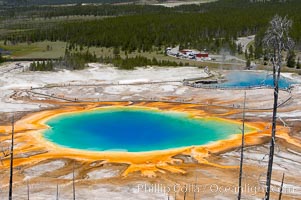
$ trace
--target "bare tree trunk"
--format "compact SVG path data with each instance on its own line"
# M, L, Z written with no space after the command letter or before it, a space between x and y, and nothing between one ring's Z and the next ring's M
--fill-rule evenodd
M186 184L185 186L184 196L184 200L186 200L187 188Z
M75 193L75 163L73 163L73 177L72 181L73 191L73 200L77 199L76 198Z
M30 200L30 192L29 185L29 181L27 179L27 199Z
M245 132L245 112L246 96L246 91L244 94L243 114L243 118L242 131L241 148L241 152L240 165L239 182L239 186L238 199L239 200L241 199L242 185L242 179L243 169L244 149Z
M280 189L279 200L283 199L282 198L282 193L283 189L284 179L285 173L283 173L281 185Z
M56 194L56 200L59 200L59 190L58 185L57 183Z
M9 187L9 200L12 200L12 195L13 179L13 158L14 142L14 114L12 117L12 123L11 121L12 127L11 143L10 158L10 172Z
M280 71L282 63L280 58L281 58L280 51L278 49L278 53L274 52L274 63L275 61L275 60L278 60L278 62L273 64L274 65L273 69L274 87L274 103L273 108L272 125L272 129L270 145L269 160L267 174L266 188L265 199L268 200L269 200L270 196L271 184L272 175L273 165L274 153L275 149L276 131L276 126L277 120L276 122L277 117L278 99L279 89L279 85ZM278 59L276 59L276 55L277 56L280 56Z

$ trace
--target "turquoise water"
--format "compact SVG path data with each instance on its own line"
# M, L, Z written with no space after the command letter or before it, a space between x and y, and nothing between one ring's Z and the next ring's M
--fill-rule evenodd
M119 151L138 152L160 150L190 146L195 145L203 145L212 142L229 138L232 134L236 134L240 133L239 126L241 125L215 119L195 119L189 118L185 113L164 112L144 110L118 108L107 110L98 110L74 114L68 114L59 116L51 119L47 123L51 128L45 131L44 135L48 140L61 146L85 150L106 151Z
M225 77L227 80L226 82L219 84L213 84L213 86L226 87L236 87L240 88L253 87L258 87L262 86L273 87L273 77L270 73L264 72L255 72L237 71L233 71L228 73ZM294 81L283 77L281 77L279 83L279 88L284 89L291 87L289 86L295 83Z

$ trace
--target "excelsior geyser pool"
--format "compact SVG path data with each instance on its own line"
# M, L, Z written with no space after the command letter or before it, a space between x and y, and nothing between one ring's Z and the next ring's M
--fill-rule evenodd
M226 81L222 83L218 84L211 84L211 86L215 86L225 88L239 88L258 87L263 87L261 86L268 87L274 87L273 79L273 75L271 73L263 72L257 72L237 71L230 71L232 72L228 72L225 76ZM296 83L296 82L290 79L281 76L279 82L279 88L284 89L289 88L291 85Z

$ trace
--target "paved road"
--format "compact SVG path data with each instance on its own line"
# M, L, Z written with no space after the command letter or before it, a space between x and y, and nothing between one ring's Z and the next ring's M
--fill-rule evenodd
M237 38L239 39L236 41L237 46L239 44L243 45L242 46L242 49L244 53L246 49L248 44L253 41L254 41L255 37L255 35L252 35L250 36Z

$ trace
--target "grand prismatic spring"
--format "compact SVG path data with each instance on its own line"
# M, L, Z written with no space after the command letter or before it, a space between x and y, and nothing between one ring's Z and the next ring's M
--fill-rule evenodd
M94 111L63 115L53 118L45 123L51 127L45 131L44 136L49 140L61 146L85 150L108 151L119 151L138 152L160 150L198 145L203 145L215 141L228 139L234 134L240 133L240 125L214 118L191 118L188 114L176 112L164 112L138 109L120 108L115 109L95 110Z

